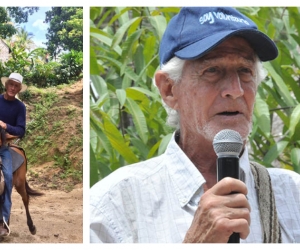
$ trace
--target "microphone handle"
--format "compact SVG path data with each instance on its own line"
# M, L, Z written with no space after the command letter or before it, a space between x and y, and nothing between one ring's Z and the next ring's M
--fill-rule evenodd
M233 233L229 238L228 242L226 243L240 243L240 237L239 233Z
M239 179L240 173L239 162L239 158L236 156L231 155L229 156L225 155L227 156L222 156L218 157L217 162L217 180L219 181L224 178L226 177L230 177L234 178ZM230 237L228 241L228 243L240 243L240 237L239 233L233 233Z
M224 178L227 177L236 178L234 179L239 179L240 174L239 159L237 156L219 156L217 160L217 181L219 181Z

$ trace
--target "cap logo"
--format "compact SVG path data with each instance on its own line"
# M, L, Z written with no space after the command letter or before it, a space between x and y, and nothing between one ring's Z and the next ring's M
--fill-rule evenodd
M236 17L232 15L225 14L222 12L208 12L204 14L199 18L199 21L201 25L207 23L205 22L209 22L209 24L213 24L215 22L215 18L221 20L236 22L240 22L245 24L248 25L249 25L248 21L247 21L244 19L237 17Z

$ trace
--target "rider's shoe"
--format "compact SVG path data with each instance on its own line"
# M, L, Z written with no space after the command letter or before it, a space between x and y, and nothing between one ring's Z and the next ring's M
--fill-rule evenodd
M7 229L6 229L2 223L0 225L0 237L4 237L9 235L9 233Z

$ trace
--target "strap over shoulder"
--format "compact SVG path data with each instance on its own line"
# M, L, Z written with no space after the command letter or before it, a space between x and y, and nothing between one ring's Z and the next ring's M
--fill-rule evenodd
M272 187L271 179L267 169L263 166L255 162L250 162L251 170L254 177L255 187L257 191L261 222L263 227L263 233L264 243L282 243L280 226L278 220L275 202L275 199Z

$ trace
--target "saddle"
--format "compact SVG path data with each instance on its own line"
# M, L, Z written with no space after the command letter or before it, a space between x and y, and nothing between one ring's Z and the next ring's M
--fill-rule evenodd
M14 173L22 164L23 164L24 160L23 156L17 152L12 149L12 147L17 147L22 150L23 149L15 145L9 145L9 150L11 154L12 162L12 169Z
M12 171L14 172L23 164L24 160L23 156L11 148L15 147L23 151L24 151L24 149L12 143L12 140L16 138L14 136L10 136L12 137L8 138L8 143L7 143L9 151L11 155L12 161ZM2 161L0 157L0 195L3 193L5 185L5 181L4 176L2 170Z
M7 133L6 135L7 139L6 138L7 142L8 148L10 152L12 160L12 169L14 173L22 164L23 164L24 160L23 156L17 152L12 149L14 147L19 149L23 151L24 153L24 149L20 147L13 143L13 140L18 139L19 139L19 137L11 135Z

